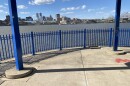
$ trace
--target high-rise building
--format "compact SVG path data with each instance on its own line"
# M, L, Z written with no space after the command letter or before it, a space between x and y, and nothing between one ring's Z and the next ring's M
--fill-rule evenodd
M40 19L42 17L42 13L39 13Z
M39 20L39 13L36 13L37 20Z
M43 22L43 18L42 13L36 13L36 16L39 23L42 23Z
M60 19L60 14L56 14L57 23L60 24L61 18Z
M50 21L53 21L53 18L50 14Z

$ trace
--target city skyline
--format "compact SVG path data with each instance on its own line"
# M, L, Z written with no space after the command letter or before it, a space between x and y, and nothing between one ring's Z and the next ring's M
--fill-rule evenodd
M35 19L36 19L36 15L35 14L40 12L45 16L47 16L51 14L53 18L55 18L55 14L61 14L62 16L66 16L72 18L88 19L101 18L106 18L110 16L114 16L115 12L115 10L116 0L105 0L107 1L102 0L98 0L98 2L97 2L94 0L24 0L26 1L21 0L17 0L18 16L22 18L25 18L27 16L31 16ZM5 16L9 14L8 11L8 0L1 0L0 3L0 20L5 19ZM129 7L128 8L130 1L128 0L122 0L122 13L125 12L130 12L130 9L128 9ZM34 8L35 6L35 10Z

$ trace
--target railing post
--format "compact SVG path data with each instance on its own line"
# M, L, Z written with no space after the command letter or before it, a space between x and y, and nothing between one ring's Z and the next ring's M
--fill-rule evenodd
M86 48L86 29L84 29L84 48Z
M60 29L59 32L59 41L60 45L58 46L60 46L60 50L62 50L62 34Z
M112 28L111 27L110 32L109 36L110 34L109 43L109 47L113 46L112 45Z
M34 44L34 39L33 35L34 37L33 32L31 32L31 37L32 49L32 55L35 55L35 51Z

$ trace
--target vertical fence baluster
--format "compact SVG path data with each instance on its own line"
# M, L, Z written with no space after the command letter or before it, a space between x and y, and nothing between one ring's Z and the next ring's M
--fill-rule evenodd
M44 44L45 46L44 41L44 36L43 32L41 33L42 37L42 51L44 51Z
M75 38L76 34L74 29L74 47L78 47L76 45L76 36Z
M21 42L22 46L22 54L23 56L25 52L24 47L24 36L22 32L21 36L21 40L22 44Z
M62 33L60 29L59 32L59 45L60 43L59 47L60 45L60 50L62 50Z
M51 30L48 35L49 47L49 51L51 48Z
M11 37L9 33L9 43L10 49L11 57L13 57L13 51L12 46Z
M26 43L27 47L26 45L27 50L27 54L29 54L29 41L28 37L29 39L28 35L29 36L27 32L26 35L26 41L27 45Z
M130 30L128 29L127 28L128 32L127 30L128 34L128 46L130 46L130 41L129 43L130 39L130 35L129 37L130 33Z
M99 30L97 30L96 34L97 32L97 45L99 46L100 39L99 34Z
M38 52L40 52L40 35L39 31L37 35L38 39L37 41L38 45Z
M32 55L35 55L35 51L34 42L34 36L32 31L31 34L31 39L32 51Z
M0 34L0 37L1 46L0 55L0 60L3 60L4 54L3 47L2 38Z
M6 39L4 35L3 34L3 39L4 45L5 57L4 59L9 57L7 55L7 50L5 49L7 49L5 41L6 41Z
M41 31L41 51L43 51L43 44L44 46L43 41L43 35Z
M40 51L39 50L38 43L38 32L36 32L35 36L36 34L36 52Z
M125 39L126 39L125 36L125 28L122 30L124 30L123 33L123 40L124 38L123 42L123 46L125 46L125 42L126 44Z
M32 51L31 47L32 49L31 44L31 38L30 40L31 35L30 37L31 33L28 33L28 37L29 43L29 53L30 55Z
M25 53L24 53L25 55L27 51L26 48L26 34L24 32L23 36L24 44L24 49Z
M57 44L56 42L57 46L57 49L59 49L59 31L56 31L56 38Z
M110 30L109 37L110 35L109 40L109 47L113 46L112 45L112 27Z
M88 33L87 37L88 41L88 46L90 46L90 31L91 30L87 29L87 35Z
M41 44L42 40L42 35L40 31L39 35L40 33L40 53L42 50L42 42Z
M62 31L62 48L65 48L65 37L64 34L65 36L65 31Z
M54 45L55 47L55 33L56 32L52 31L52 42L51 40L52 44L52 49L55 49Z
M67 47L69 47L70 38L68 29L67 31L67 39L68 37Z
M45 44L44 48L45 46L44 50L47 50L47 39L46 41L47 37L46 33L44 33L44 40Z
M84 48L86 48L86 29L84 29Z
M128 28L126 32L127 32L127 46L129 46L129 37L128 32L129 34Z
M122 44L122 29L120 29L119 32L119 39L120 37L119 42L119 46L123 45Z
M128 29L128 36L129 34L128 38L129 37L128 41L129 43L129 47L130 45L130 29Z
M9 42L9 39L7 35L6 34L7 44L8 54L8 58L10 58L10 52L9 48L10 48L9 44L8 40Z

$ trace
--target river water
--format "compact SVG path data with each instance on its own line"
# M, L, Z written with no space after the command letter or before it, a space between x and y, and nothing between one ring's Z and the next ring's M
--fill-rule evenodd
M106 29L110 28L114 28L114 23L97 23L95 24L86 24L72 25L41 25L27 26L20 26L20 33L30 33L31 31L36 32L53 31L60 30L73 30L86 29L84 28L89 29L97 29L108 28ZM9 26L0 26L0 35L6 35L11 34L11 27ZM120 28L130 28L130 23L121 23Z

